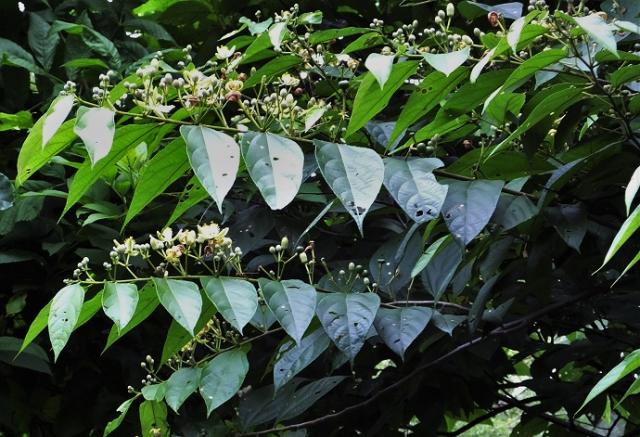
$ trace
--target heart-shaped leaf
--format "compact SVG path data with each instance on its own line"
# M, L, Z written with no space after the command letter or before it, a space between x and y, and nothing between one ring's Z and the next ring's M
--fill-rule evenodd
M258 307L258 298L256 289L250 282L240 279L221 277L202 278L202 284L207 295L227 322L228 322L241 333L244 327L253 317Z
M188 158L195 175L216 203L221 213L223 201L235 182L240 160L240 148L233 138L223 133L201 126L181 126L180 132L186 144Z
M365 67L371 72L378 82L382 89L389 78L392 69L395 56L393 55L384 55L376 53L371 53L365 61Z
M375 293L329 293L318 302L316 312L319 319L325 331L338 348L347 355L352 363L363 345L380 304L380 298Z
M214 358L203 368L199 384L199 391L204 400L207 407L207 415L235 395L240 389L249 369L249 364L246 355L246 351L241 348L236 348L229 351L221 353Z
M363 219L379 193L384 177L384 163L378 154L374 150L361 147L357 147L315 140L315 156L324 179L355 221L362 234Z
M329 338L320 327L303 338L297 344L293 341L288 341L281 346L278 353L279 357L275 363L273 369L273 374L275 390L277 391L294 378L300 372L319 357L327 348L331 342Z
M298 144L291 140L271 133L258 133L249 141L242 141L242 154L246 163L249 174L261 193L270 208L276 210L282 209L292 201L298 192L302 181L304 162L304 155Z
M107 282L104 287L104 291L102 295L102 306L105 313L114 323L120 333L131 320L136 310L139 298L138 294L138 290L135 284L131 284L111 282Z
M415 222L422 223L438 217L448 190L447 186L439 184L432 173L434 169L444 166L438 158L411 158L407 159L395 158L386 158L384 162L385 168L384 185L397 203Z
M426 327L433 313L432 309L420 307L403 307L390 309L382 308L378 310L374 323L376 330L387 346L403 359L405 352L411 344Z
M159 278L153 278L154 283L159 301L172 317L192 335L194 335L194 330L202 309L202 299L199 291L197 285L189 281Z
M184 367L172 373L165 383L166 384L165 397L166 403L177 413L180 407L190 395L194 393L200 384L202 369L198 368L192 368Z
M282 327L283 327L289 336L299 344L315 313L316 303L316 291L314 287L302 281L296 279L279 281L272 281L261 278L259 281L262 292L269 307Z
M78 284L71 284L61 289L54 297L51 303L48 318L48 331L54 354L54 362L66 344L79 319L84 299L85 292L82 286Z
M465 49L452 52L440 54L436 54L428 53L424 55L425 61L435 69L443 73L448 76L465 62L470 57L470 47L463 48Z

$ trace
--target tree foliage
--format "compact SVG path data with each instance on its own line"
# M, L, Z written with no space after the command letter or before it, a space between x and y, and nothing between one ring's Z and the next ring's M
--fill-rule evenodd
M459 435L507 410L522 411L511 435L635 435L640 431L639 388L632 376L638 367L638 235L640 206L636 206L640 144L638 117L640 11L633 1L508 3L488 5L479 2L345 1L338 6L264 1L260 4L202 0L72 1L11 5L0 42L0 129L5 140L0 186L0 263L5 281L0 343L2 383L0 430L39 435L394 435Z

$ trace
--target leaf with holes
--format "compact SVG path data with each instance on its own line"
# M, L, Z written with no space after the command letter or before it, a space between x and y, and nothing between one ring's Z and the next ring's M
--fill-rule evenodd
M192 282L183 280L152 278L154 283L159 301L162 305L177 322L193 335L195 327L200 316L202 308L202 300L197 285Z
M250 176L260 191L264 199L272 210L279 210L288 205L296 196L302 182L304 155L297 143L284 137L270 133L260 133L255 135L250 142L242 141L242 153Z
M442 212L447 226L455 238L466 246L479 234L489 221L496 207L504 182L492 180L476 180L472 181L450 181L448 193L442 208Z
M387 189L394 199L411 219L418 223L422 223L437 218L444 202L448 189L446 185L439 184L432 173L434 169L444 166L438 158L411 158L407 159L395 158L386 158L384 161L385 169L384 184Z
M246 350L242 348L236 348L229 351L221 353L214 358L203 368L199 384L199 391L206 404L208 416L213 410L223 404L237 393L241 388L247 373L249 369L249 365L246 354Z
M102 306L105 313L114 323L120 333L131 320L136 310L139 298L138 294L138 290L135 284L131 284L111 282L107 282L104 287L104 291L102 295Z
M240 161L240 148L233 138L223 133L201 126L181 126L180 132L186 144L189 161L195 174L203 186L214 200L220 212L222 212L222 205L225 197L231 189L235 181Z
M338 144L315 140L315 154L322 176L355 221L361 233L363 232L363 220L378 194L384 179L384 164L378 153L371 149Z
M255 287L249 282L244 280L224 277L212 277L208 278L203 278L201 281L206 294L213 303L224 318L228 322L241 333L245 325L251 320L258 308L258 296Z
M353 362L363 345L380 304L380 299L375 293L330 293L320 299L317 305L316 313L325 331L338 348Z
M314 287L302 281L296 279L277 281L272 281L261 278L259 283L266 302L280 324L291 338L293 338L299 344L315 313L316 303L316 291Z
M403 307L390 309L384 308L379 309L375 318L374 323L376 330L387 346L404 360L404 355L406 351L411 344L426 327L433 313L432 309L420 307Z
M65 287L59 291L54 297L51 303L48 318L48 329L50 341L54 352L54 361L56 361L60 353L69 339L79 319L85 295L85 291L81 285L77 284L73 284Z

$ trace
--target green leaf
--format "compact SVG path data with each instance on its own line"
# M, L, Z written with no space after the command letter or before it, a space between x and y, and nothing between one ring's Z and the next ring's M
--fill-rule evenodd
M433 313L432 309L419 307L403 307L390 309L380 308L378 311L374 321L374 325L378 334L389 348L404 360L404 355L407 349L426 327Z
M407 159L395 158L384 158L385 169L384 184L387 189L394 199L411 219L418 223L422 223L437 218L444 202L449 187L438 183L433 174L433 170L443 166L443 162L436 158L411 158Z
M517 86L524 81L530 78L538 71L550 65L557 63L566 57L567 53L565 49L549 49L536 54L525 61L516 68L507 79L501 89L502 90L514 91L510 87Z
M281 74L302 63L302 59L300 57L293 55L282 55L284 56L279 56L271 60L258 69L255 73L252 73L248 79L244 83L243 89L247 89L260 84L264 77L269 79L277 75Z
M425 289L438 301L454 277L455 273L463 258L464 250L459 243L452 238L447 238L435 248L435 252L431 257L421 273L421 279Z
M170 217L164 227L168 227L181 217L191 208L210 197L210 196L198 180L196 176L193 176L187 183L183 191L180 195L178 202Z
M107 342L103 350L103 353L114 343L136 327L150 316L155 310L159 304L159 302L153 281L148 281L139 293L139 300L134 314L132 319L120 332L114 324L109 333Z
M342 51L342 53L347 54L354 53L354 52L367 49L384 44L385 40L379 32L369 32L362 35L352 42L345 47Z
M109 435L114 431L121 425L125 418L132 404L136 400L137 396L123 402L117 409L116 411L120 413L114 420L108 422L104 430L103 437L107 437Z
M614 238L606 254L602 265L600 269L605 266L624 244L637 230L640 226L640 205L638 205L625 221L620 228Z
M215 409L234 396L241 388L249 368L249 364L246 355L246 351L241 348L236 348L229 351L221 353L211 360L202 370L201 378L199 384L199 391L207 407L207 417Z
M526 23L526 17L520 17L513 22L509 28L506 38L510 48L511 48L515 54L517 50L518 41L519 42L522 31Z
M509 230L529 220L538 214L539 210L526 196L515 196L508 194L502 194L499 201L492 221L502 226L502 230Z
M196 324L200 316L202 309L202 300L197 285L192 282L182 280L153 278L154 283L159 301L172 317L191 334L193 335Z
M46 148L42 148L42 141L43 125L46 118L42 116L31 129L20 150L17 162L17 173L15 181L17 186L20 186L38 170L50 161L52 157L58 154L71 144L76 137L75 133L73 132L74 120L70 120L66 122L58 129L56 133L48 142Z
M414 278L424 270L435 255L438 251L440 247L443 243L452 237L449 235L445 235L445 236L441 237L430 245L424 253L420 257L413 268L411 272L411 277Z
M638 80L640 77L640 65L628 65L630 66L623 67L616 70L609 75L609 79L613 87L618 88L627 83Z
M88 300L84 302L82 306L78 320L74 328L76 330L86 323L92 319L95 314L99 311L101 307L103 291L102 290Z
M640 165L634 172L631 177L625 189L625 202L627 215L630 213L631 206L639 188L640 188Z
M303 413L322 397L332 390L339 384L347 378L344 376L332 376L313 381L296 391L285 405L285 408L280 413L277 420L279 422L291 419Z
M87 150L92 166L103 158L107 156L113 144L115 129L114 112L106 108L89 108L82 106L78 108L76 122L74 129L75 134L81 138Z
M60 128L66 119L74 105L74 96L70 95L61 95L54 100L43 117L42 132L42 148L45 148L48 143Z
M582 17L572 17L573 20L594 40L603 47L617 56L617 43L611 27L599 14L590 14Z
M467 319L467 316L461 316L449 314L442 314L434 310L431 320L436 327L443 332L444 332L451 336L454 329L461 323Z
M186 144L189 161L198 179L216 203L221 213L224 199L234 184L239 166L240 158L240 148L233 138L223 133L201 126L181 126L180 131Z
M58 33L50 33L51 26L37 13L29 13L28 43L39 63L48 71L51 69L56 52L56 47L60 39Z
M206 294L213 303L224 318L228 322L241 333L244 327L252 318L258 307L258 297L256 289L250 282L239 279L224 277L202 278L202 284Z
M580 203L575 204L560 204L554 207L546 207L545 212L551 222L558 233L567 244L578 252L580 252L580 245L586 234L588 224L587 217L587 212L585 206Z
M266 302L280 324L291 338L293 338L299 344L315 313L316 303L316 291L314 287L302 281L296 279L277 281L272 281L260 278L259 283Z
M72 284L61 289L54 297L51 303L48 319L48 330L50 339L54 353L54 361L56 361L60 353L66 344L78 321L84 299L85 292L81 285L77 284Z
M273 369L274 386L276 391L280 389L320 356L328 347L331 342L330 339L321 328L317 328L297 343L294 340L285 342L279 349L278 353L278 357L274 364Z
M167 408L164 402L148 401L143 401L139 407L139 412L140 426L142 430L142 437L169 437L169 425L167 421Z
M135 284L131 284L111 282L106 282L102 298L102 306L106 315L113 321L119 332L130 322L134 315L136 310L139 298L138 294L138 290Z
M317 31L312 33L309 38L309 44L314 45L324 42L343 37L361 34L370 32L372 30L370 28L358 27L343 27L345 28L332 29L328 29Z
M184 142L181 138L177 138L165 146L154 156L147 163L138 181L125 218L123 226L125 226L136 216L154 199L161 194L174 182L185 174L189 168L189 162L185 150L185 146Z
M381 89L374 75L370 71L365 75L358 89L353 105L353 109L345 137L347 138L364 126L369 121L386 107L394 93L404 84L405 80L415 73L418 67L418 63L413 61L407 61L394 64L384 88Z
M109 67L105 62L97 58L76 58L78 59L73 59L66 62L61 66L68 68L81 69L85 68L108 69Z
M389 78L393 65L395 55L384 55L376 53L370 53L365 62L365 66L377 80L381 89L382 89Z
M640 350L635 350L627 355L622 362L621 362L612 369L603 377L602 377L589 393L576 414L582 410L586 405L596 397L604 392L619 381L640 367Z
M31 128L33 125L32 114L28 111L19 111L18 113L12 114L0 112L0 132L11 130L22 130Z
M316 25L321 23L323 19L323 13L320 11L313 11L315 12L310 12L304 13L299 15L298 19L298 23L307 24L316 24Z
M271 209L276 210L282 209L294 199L302 182L304 155L298 144L286 138L270 133L258 133L251 140L242 142L242 154L247 166L249 174L261 193L264 199Z
M463 48L464 49L447 53L438 54L428 53L424 54L423 56L426 62L434 68L434 69L443 73L447 76L451 75L455 70L466 62L470 55L470 47Z
M363 230L363 220L378 194L384 178L384 163L378 154L374 150L365 148L314 140L315 148L315 156L323 177L332 190L355 221L361 234Z
M173 320L169 328L162 351L160 362L162 365L195 337L187 331L177 322ZM194 332L198 333L203 329L206 324L210 321L217 311L214 305L208 299L204 299L202 313L195 328Z
M23 353L17 354L21 348L21 339L13 337L4 336L0 336L0 361L15 367L19 367L51 375L50 363L48 355L43 348L36 344L32 344L25 349Z
M472 68L469 80L471 84L475 84L482 71L486 66L490 62L494 55L496 50L493 48L484 54L482 58L478 61L474 67Z
M174 410L177 414L179 407L185 402L188 397L196 391L201 381L202 369L198 368L192 368L184 367L171 374L171 375L166 381L165 399L168 406Z
M445 222L455 238L466 246L479 234L489 221L496 207L504 182L492 180L477 180L473 181L450 181L449 188L442 210Z
M455 87L467 78L468 72L466 68L456 69L450 76L437 71L431 73L423 79L418 88L413 92L404 106L398 118L397 122L389 139L388 144L393 144L396 139L408 128L419 120L436 106L451 93Z
M516 138L526 132L550 114L553 113L558 117L569 107L581 100L587 98L582 89L570 86L551 94L546 97L537 105L533 109L525 121L499 144L495 146L485 159L486 161L499 152Z
M20 348L18 354L25 350L42 331L47 327L48 321L49 311L50 313L51 301L46 306L42 308L31 323Z
M166 392L166 382L161 383L153 384L142 387L141 392L143 396L146 400L159 402L163 400Z
M380 304L380 298L375 293L330 293L321 298L317 304L316 313L325 331L338 348L353 362L363 345Z
M102 159L94 166L90 161L86 161L77 171L69 187L69 192L65 206L62 215L64 215L72 206L76 204L95 182L107 172L113 169L117 162L130 150L142 142L146 136L152 132L158 125L150 123L148 124L133 124L124 126L117 130L111 150L107 156Z

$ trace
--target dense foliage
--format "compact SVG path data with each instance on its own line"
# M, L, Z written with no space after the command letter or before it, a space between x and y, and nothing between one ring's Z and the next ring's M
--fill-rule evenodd
M639 384L633 375L640 366L637 276L640 166L640 7L632 0L505 3L396 1L323 3L239 2L205 0L69 1L8 4L0 42L0 127L4 142L0 180L0 266L4 283L0 321L0 429L8 434L188 436L251 435L461 435L507 411L521 411L510 431L512 436L637 435L640 431Z

